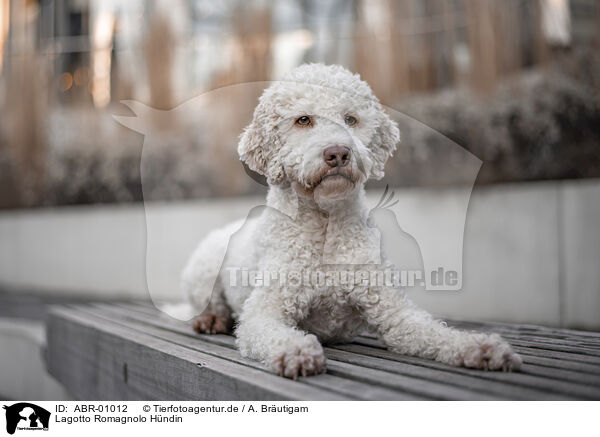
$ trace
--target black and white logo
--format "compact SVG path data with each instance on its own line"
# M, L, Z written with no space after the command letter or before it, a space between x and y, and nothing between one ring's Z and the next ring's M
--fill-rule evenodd
M6 418L6 430L10 435L14 434L16 430L48 430L51 413L45 409L34 404L22 402L8 406L4 406Z

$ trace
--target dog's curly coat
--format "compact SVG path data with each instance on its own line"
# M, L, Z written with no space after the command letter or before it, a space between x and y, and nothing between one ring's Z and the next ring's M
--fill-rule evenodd
M308 64L297 68L264 91L255 110L253 119L242 135L238 147L240 158L253 170L265 176L270 186L266 207L256 208L245 222L237 222L209 234L192 255L182 275L182 287L199 317L195 323L195 330L208 333L226 332L236 319L237 344L242 355L263 362L275 372L287 377L321 373L326 363L321 343L348 341L363 329L371 329L392 351L474 368L512 370L520 368L521 359L499 335L460 331L450 328L413 304L396 288L369 286L357 281L345 287L308 285L294 286L274 281L253 288L231 283L231 268L273 272L290 271L322 271L325 263L330 269L370 269L391 267L379 247L379 234L370 219L363 186L368 177L382 179L385 165L399 141L399 131L365 82L342 67Z

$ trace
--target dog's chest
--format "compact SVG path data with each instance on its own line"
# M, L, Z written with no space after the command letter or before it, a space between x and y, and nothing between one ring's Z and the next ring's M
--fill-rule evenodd
M297 322L305 329L316 334L321 338L331 340L340 339L353 332L361 326L361 320L356 310L350 301L351 292L354 288L356 271L365 269L365 265L380 265L379 230L368 225L365 218L357 217L299 217L283 220L281 216L270 215L264 222L262 237L263 243L258 251L260 259L259 264L261 269L270 272L274 270L278 272L278 279L283 281L283 285L278 285L274 291L280 296L286 315Z
M329 265L348 265L381 264L380 236L378 228L368 225L366 219L359 217L346 217L342 220L334 217L299 217L295 219L280 220L272 224L270 234L266 237L268 252L277 264L285 267L321 269Z
M358 311L345 299L343 294L329 293L322 293L316 295L310 304L307 314L302 318L298 322L299 327L318 336L321 341L328 342L343 342L348 341L364 328L362 320Z

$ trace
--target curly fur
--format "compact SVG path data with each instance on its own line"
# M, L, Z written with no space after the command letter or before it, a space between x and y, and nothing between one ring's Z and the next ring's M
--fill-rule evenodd
M448 327L414 305L398 289L381 286L367 286L357 278L344 286L302 285L263 280L259 285L232 283L231 271L243 269L265 272L334 270L370 270L391 266L380 250L378 232L371 222L363 188L366 179L383 177L385 163L395 150L400 138L399 130L365 82L342 67L308 64L299 67L264 91L255 110L253 120L241 135L238 150L241 159L253 170L266 176L270 186L266 207L256 207L246 219L213 232L196 249L182 274L182 288L200 317L194 327L200 332L219 332L235 318L237 344L242 355L263 362L280 375L293 378L323 372L326 362L321 344L348 340L365 329L372 330L391 350L451 364L477 368L511 370L519 368L522 360L499 335L459 331ZM351 150L350 164L342 168L330 168L323 160L323 149L330 145L342 145ZM303 115L310 116L312 123L307 127L299 126L295 121ZM358 119L357 125L348 125L344 119L349 114Z

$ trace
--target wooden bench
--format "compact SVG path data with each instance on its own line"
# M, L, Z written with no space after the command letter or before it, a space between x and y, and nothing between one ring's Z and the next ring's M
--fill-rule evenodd
M64 305L52 307L47 322L47 342L46 359L49 372L76 397L83 400L413 400L499 400L600 399L600 333L585 332L528 325L457 322L449 323L460 328L500 332L522 355L524 362L521 373L488 372L454 367L427 360L387 352L374 337L360 336L353 343L324 348L328 359L326 373L296 381L282 378L268 372L261 364L241 357L234 345L234 337L225 335L197 335L188 325L166 317L149 304L118 303L113 304Z

